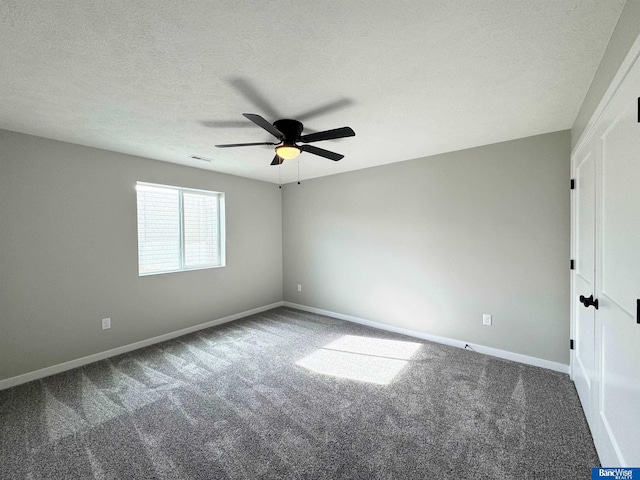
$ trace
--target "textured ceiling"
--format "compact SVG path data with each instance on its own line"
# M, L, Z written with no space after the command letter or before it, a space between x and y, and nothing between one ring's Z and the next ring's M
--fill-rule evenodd
M294 182L298 173L304 179L570 128L592 79L623 6L625 0L415 0L397 1L318 0L276 1L54 0L0 0L0 128L273 182ZM356 137L314 144L346 155L337 163L306 153L280 167L269 166L274 151L265 146L221 150L213 146L220 143L272 141L272 137L240 115L254 112L272 121L281 118L299 118L312 132L350 125L356 132ZM186 158L192 154L213 158L212 164Z

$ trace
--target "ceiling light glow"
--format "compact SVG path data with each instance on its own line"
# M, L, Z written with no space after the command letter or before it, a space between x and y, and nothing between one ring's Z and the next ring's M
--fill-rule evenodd
M283 159L287 160L296 158L300 154L300 150L294 146L281 146L276 148L276 154Z

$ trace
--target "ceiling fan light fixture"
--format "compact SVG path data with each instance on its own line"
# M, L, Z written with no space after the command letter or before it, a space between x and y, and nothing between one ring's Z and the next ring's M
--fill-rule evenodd
M301 152L296 146L284 145L285 146L280 146L275 149L278 156L286 160L293 159L299 156Z

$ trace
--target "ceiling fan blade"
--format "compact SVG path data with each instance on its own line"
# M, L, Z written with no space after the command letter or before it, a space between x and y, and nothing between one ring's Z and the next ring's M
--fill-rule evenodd
M309 143L318 141L334 139L355 136L355 132L349 127L335 128L337 129L328 130L301 136L299 140L305 143Z
M330 159L331 160L336 161L341 160L345 156L340 154L333 152L311 145L301 145L297 147L300 149L300 150Z
M248 128L248 127L252 128L252 126L244 121L240 120L235 121L233 120L201 120L197 122L203 126L209 128Z
M260 142L256 143L247 143L227 144L215 145L215 147L220 148L239 147L248 146L269 145L276 145L276 143L268 142Z
M265 119L259 115L247 113L243 113L243 116L250 120L279 139L285 136L275 127Z
M277 155L275 155L273 160L272 161L270 165L280 165L284 160L280 157Z

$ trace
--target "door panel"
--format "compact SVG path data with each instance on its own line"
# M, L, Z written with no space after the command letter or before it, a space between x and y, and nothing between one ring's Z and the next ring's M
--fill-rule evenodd
M597 414L594 422L596 434L608 443L602 450L608 453L609 458L601 454L601 461L608 466L636 466L640 464L640 435L638 431L640 424L637 410L640 405L640 356L637 351L640 340L639 326L629 321L628 315L622 314L620 308L602 299L599 314L605 316L607 320L599 321L599 330L598 341L601 352L598 384L600 388Z
M640 280L640 196L636 193L640 191L640 127L636 119L636 105L631 98L632 104L626 106L613 122L602 137L602 223L601 242L602 292L630 315L635 316L636 302Z
M636 303L640 295L640 126L637 115L640 75L640 64L638 62L618 92L605 116L601 142L600 163L597 171L599 183L596 232L596 293L600 308L597 315L596 348L599 357L595 387L598 391L597 414L595 418L595 438L602 462L617 466L635 466L640 465L640 375L640 326L636 322Z
M573 302L574 328L573 337L575 342L572 373L573 377L586 417L590 421L593 401L592 382L595 370L594 345L594 324L595 320L594 309L584 307L579 300L580 295L588 296L594 293L595 233L595 154L588 148L583 155L579 157L575 170L576 183L575 204L575 237L574 252L576 263L576 269L573 275Z
M595 156L592 151L588 150L576 167L576 215L577 219L576 228L577 235L576 240L576 274L587 284L593 286L595 273L595 167ZM585 294L590 296L592 290Z

